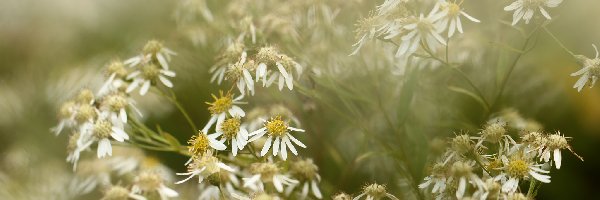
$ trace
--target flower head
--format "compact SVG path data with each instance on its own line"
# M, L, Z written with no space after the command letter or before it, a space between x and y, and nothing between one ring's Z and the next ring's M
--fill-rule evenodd
M297 145L303 148L307 148L305 145L290 134L290 131L303 132L305 130L292 127L289 126L288 123L282 120L281 116L275 116L268 121L264 121L264 126L248 135L253 136L249 141L250 142L267 135L267 140L264 145L260 153L261 156L265 156L273 145L273 155L276 156L280 154L282 159L285 160L287 159L287 147L294 155L298 155L297 151L292 142Z
M544 7L552 8L558 6L563 0L517 0L512 3L504 8L505 11L514 11L512 25L516 25L522 18L527 25L532 18L535 12L535 10L539 10L542 15L546 18L551 20L551 17Z
M600 53L595 45L593 44L594 49L596 53L594 58L591 59L582 55L577 55L576 57L583 66L583 68L578 71L571 74L571 76L581 76L572 88L576 88L580 92L585 85L589 82L590 87L594 86L600 75L600 59L599 57Z

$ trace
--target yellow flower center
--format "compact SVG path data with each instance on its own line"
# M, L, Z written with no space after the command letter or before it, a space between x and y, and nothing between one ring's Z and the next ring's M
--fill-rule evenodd
M116 112L117 112L124 108L128 105L127 101L125 97L119 94L112 94L114 95L107 96L105 100L106 106L107 104L111 111Z
M372 184L367 186L363 189L364 191L364 192L370 196L374 197L374 199L379 199L385 196L386 196L386 189L384 185L374 184Z
M225 120L221 125L221 131L223 132L225 139L226 137L229 141L230 140L236 137L240 129L241 121L240 119L236 117L237 118L230 118Z
M76 98L78 102L84 104L88 104L94 99L94 95L92 91L88 89L85 89L81 91L80 92Z
M188 147L188 151L194 156L202 155L208 150L209 146L209 141L207 136L201 131L196 135L192 136L192 137L188 142L189 146Z
M520 178L526 177L529 171L529 163L521 159L515 159L510 161L509 162L507 168L507 172L510 176Z
M202 175L207 176L215 173L220 172L220 167L217 165L219 162L218 158L211 155L202 155L204 156L194 158L192 164L188 165L188 169L190 172L198 169L205 168L203 172L202 171Z
M267 132L270 136L277 137L282 136L287 133L287 129L288 127L286 123L280 118L282 117L278 115L265 123L265 126L267 130Z
M75 108L75 103L73 101L69 101L64 103L63 103L59 111L59 118L61 118L62 119L71 117L74 106Z
M145 65L141 67L142 76L147 80L156 80L160 74L160 68L157 66L153 64L147 64L149 65Z
M125 200L129 198L129 190L126 189L126 188L119 186L113 186L106 190L106 191L103 198L101 199L108 200Z
M549 136L548 135L547 144L548 142L548 147L552 149L563 149L568 147L568 143L565 137L558 134L553 134Z
M459 5L455 3L449 3L448 5L447 3L448 15L451 16L458 16L461 10Z
M291 171L294 173L307 180L311 180L315 178L317 174L318 168L314 163L312 159L308 159L304 160L301 160L294 163L294 165L291 165Z
M100 138L100 139L104 138L108 138L112 132L112 124L109 122L105 120L98 120L94 125L93 131L96 138Z
M95 110L96 109L91 106L86 104L79 106L77 113L75 116L75 118L78 122L82 123L89 120L90 120L97 116L95 115L97 114Z
M160 42L156 40L152 40L147 42L143 49L144 54L155 54L159 52L163 48L163 44Z
M118 76L116 77L123 77L127 75L127 70L121 61L114 61L108 65L107 70L108 75L115 74Z
M276 165L272 163L253 163L250 167L250 172L253 174L260 174L263 181L264 182L270 182L275 174L279 173L279 167Z
M220 91L220 97L216 97L215 95L212 95L214 102L206 104L210 105L208 109L209 111L212 115L223 113L228 111L233 105L233 98L232 94L228 93L224 95L222 91Z
M137 178L137 184L140 188L141 189L145 191L149 191L154 190L160 188L160 187L162 183L162 178L158 174L151 172L142 172Z

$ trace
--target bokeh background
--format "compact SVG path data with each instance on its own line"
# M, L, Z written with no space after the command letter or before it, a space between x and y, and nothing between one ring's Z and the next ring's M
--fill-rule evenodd
M158 0L113 0L91 1L51 0L2 0L0 4L0 184L0 193L23 193L18 197L35 199L59 192L72 175L71 168L65 161L66 135L55 136L48 130L57 123L56 112L60 104L82 88L96 88L102 79L102 67L112 59L119 58L123 59L135 54L147 40L157 39L178 53L172 65L178 75L174 82L180 99L197 124L203 124L208 116L204 102L210 100L209 94L220 88L210 83L208 69L212 66L229 30L205 23L201 18L197 24L184 26L177 20L178 2ZM552 183L544 185L538 195L538 199L589 199L600 198L596 184L600 177L600 88L585 89L579 94L572 86L578 78L568 76L580 67L543 31L537 39L537 46L520 61L512 75L497 111L507 108L518 110L525 118L536 120L548 131L560 131L573 139L571 143L575 151L584 158L584 163L568 153L564 153L563 169L552 172ZM265 104L284 104L297 114L310 134L304 138L309 148L301 154L313 158L320 168L326 195L342 191L356 193L364 183L376 181L387 184L393 193L399 193L402 184L394 174L398 172L388 157L375 150L379 146L355 131L357 125L342 119L346 115L326 106L337 101L334 97L321 101L310 96L291 92L277 93L271 92L268 100L257 101ZM353 92L366 92L365 98L379 98L369 93L371 88L385 88L376 84L366 75L374 57L347 57L355 40L353 31L355 22L366 15L379 1L314 1L306 3L324 3L339 11L339 15L335 20L336 34L306 43L278 44L308 67L329 67L324 65L353 65L334 68L347 71L346 78L341 81L346 88L314 87L315 92L326 93L330 90L349 90ZM412 135L422 134L430 138L450 136L457 130L476 129L486 120L477 104L467 99L436 92L448 82L461 82L450 77L452 73L432 70L418 75L412 102L429 102L410 106L409 122L418 124L406 129ZM576 54L594 56L591 44L600 42L597 10L600 6L600 1L565 1L559 8L550 10L555 20L548 27ZM149 96L141 103L148 124L158 123L183 142L190 136L183 118L163 98ZM501 10L509 1L464 1L471 15L479 17L483 24L498 24L499 19L510 20L510 14ZM495 91L486 83L498 72L494 65L469 66L465 70L491 99ZM184 170L185 157L168 153L148 152L176 171ZM512 32L489 31L493 25L469 25L466 32L482 31L488 38L507 38L503 42L510 42ZM428 141L412 143L412 151L422 167L427 159ZM228 17L226 9L230 1L208 1L215 18ZM364 122L369 129L388 138L392 149L404 143L397 141L375 122ZM356 102L356 116L379 118L376 109ZM399 110L398 105L384 94L384 110ZM416 113L442 110L437 106L450 108L426 119ZM426 172L417 170L414 174L421 179ZM495 58L493 50L484 59ZM381 50L381 54L394 52ZM387 74L376 70L374 74ZM404 119L401 115L392 120ZM305 30L300 35L309 35Z

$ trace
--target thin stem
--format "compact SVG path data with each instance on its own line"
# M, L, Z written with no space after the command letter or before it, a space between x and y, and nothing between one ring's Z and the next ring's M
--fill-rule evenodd
M576 55L566 47L553 33L544 26L541 27L545 30L545 32L549 34L558 45L564 50L572 56L574 57Z
M526 196L531 199L534 199L532 198L536 196L535 195L534 192L536 187L537 181L535 179L531 179L527 194Z
M177 101L175 93L172 91L170 91L171 95L170 96L166 94L161 90L158 90L160 94L166 98L174 104L182 114L185 118L187 122L192 129L192 132L195 133L199 130L193 122L193 121L180 103Z

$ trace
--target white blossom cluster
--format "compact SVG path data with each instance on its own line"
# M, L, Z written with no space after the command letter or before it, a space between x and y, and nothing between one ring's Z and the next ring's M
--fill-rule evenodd
M512 199L516 197L531 197L539 185L543 183L550 183L550 175L551 168L560 169L562 162L561 150L568 150L572 151L567 138L559 132L550 134L539 131L526 131L522 129L518 134L518 140L514 140L509 128L515 125L518 121L511 121L509 126L502 116L491 121L475 136L464 133L457 135L449 141L449 146L443 155L433 162L430 167L430 173L419 186L437 199L455 198L492 199ZM530 186L526 189L519 187L522 182L528 182Z

